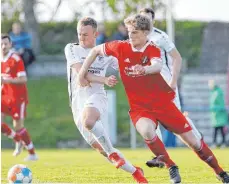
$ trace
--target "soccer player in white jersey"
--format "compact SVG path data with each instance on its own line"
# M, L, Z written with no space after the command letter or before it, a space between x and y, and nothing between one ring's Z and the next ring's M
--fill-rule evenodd
M117 70L118 66L117 59L111 56L109 57L105 57L101 56L96 58L97 61L89 68L85 82L90 83L88 87L80 87L77 83L78 73L83 63L89 52L96 44L96 38L98 34L97 29L97 22L93 18L85 17L78 22L77 29L79 44L71 43L67 44L65 48L65 53L67 61L68 87L71 107L75 123L80 132L89 145L100 152L102 154L112 163L118 168L120 168L132 174L133 178L139 183L148 183L144 176L141 168L135 167L123 157L119 150L115 149L112 145L109 138L104 129L103 122L107 113L107 100L106 93L104 89L104 84L105 84L111 87L117 83L115 76L105 77L106 70L109 65Z
M161 51L161 55L163 63L163 68L162 66L161 74L165 80L176 93L176 98L175 96L174 102L178 108L179 109L181 110L181 106L180 102L178 89L177 86L177 82L179 77L182 61L181 55L180 54L175 45L169 38L167 34L159 29L158 29L154 27L153 28L151 32L148 36L150 40L154 42L160 49ZM155 11L151 8L144 8L140 10L140 14L148 16L150 19L154 24ZM146 163L149 167L163 167L164 164L159 162L156 157ZM194 134L201 140L202 136L195 126L191 119L187 117L187 113L185 113L186 118L189 122L192 127ZM157 128L157 133L161 140L162 140L162 138L160 128Z

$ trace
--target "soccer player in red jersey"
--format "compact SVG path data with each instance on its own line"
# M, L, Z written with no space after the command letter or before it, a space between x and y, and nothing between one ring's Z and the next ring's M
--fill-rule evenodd
M165 81L161 75L162 62L160 54L160 49L151 42L148 41L147 36L151 30L151 23L148 17L141 15L136 15L129 17L124 21L127 28L130 40L128 41L113 41L95 47L91 51L85 61L79 73L78 80L80 85L83 86L87 85L88 83L85 77L90 66L98 55L111 55L117 58L119 62L119 68L122 81L124 85L130 106L129 114L137 130L145 140L145 142L149 148L160 160L164 162L169 169L170 179L172 183L180 183L181 179L177 165L172 160L169 156L163 144L156 134L156 128L159 120L164 127L178 135L198 156L214 170L217 176L221 181L226 183L229 182L229 176L219 165L217 159L204 141L199 139L193 134L191 126L184 116L172 101L175 95L175 93Z
M9 137L14 139L16 143L15 151L14 151L13 155L16 156L20 154L24 144L29 153L28 157L24 160L38 160L37 156L35 153L33 144L27 130L24 126L24 119L26 115L26 107L28 103L28 97L26 84L27 80L24 64L20 56L15 53L11 50L12 44L10 37L7 35L3 35L1 38L1 47L2 51L1 66L1 84L2 82L1 91L1 123L2 133L6 134ZM12 117L13 121L13 125L16 131L16 133L4 122L4 118L6 115Z

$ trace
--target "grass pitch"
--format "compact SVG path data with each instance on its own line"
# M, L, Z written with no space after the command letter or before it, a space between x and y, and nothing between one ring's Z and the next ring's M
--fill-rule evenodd
M39 161L33 162L24 162L23 159L27 154L25 150L17 159L12 156L12 150L2 150L1 154L2 168L1 177L2 183L7 183L6 179L7 173L10 167L16 164L25 164L32 170L33 176L33 183L134 183L134 182L130 174L116 169L105 159L98 153L90 149L80 150L82 149L68 150L54 150L37 150L39 157ZM169 152L173 160L178 164L182 178L182 183L219 183L211 169L206 164L199 160L197 156L190 150L186 149L170 149ZM139 149L135 150L125 149L121 149L126 158L131 161L135 165L137 165L143 168L146 176L150 183L169 183L168 173L167 169L149 168L144 164L146 160L151 158L152 154L146 149ZM226 149L217 149L213 150L223 168L229 172L229 148Z

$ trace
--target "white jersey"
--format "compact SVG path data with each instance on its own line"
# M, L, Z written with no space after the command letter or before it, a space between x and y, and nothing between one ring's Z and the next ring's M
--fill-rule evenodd
M161 52L161 57L163 62L163 66L161 72L161 74L167 83L169 83L172 77L172 59L169 55L168 53L173 49L175 48L175 46L173 42L171 41L166 33L156 28L153 28L152 32L148 35L149 40L152 41L160 48ZM178 89L176 87L176 96L174 100L174 102L178 108L178 109L182 109L181 108Z
M169 52L173 49L175 48L175 46L173 42L171 41L166 33L156 28L153 28L152 32L148 35L149 40L153 41L160 49L161 51L161 56L163 63L163 65L161 73L165 80L168 82L170 81L172 74L171 72L172 68L172 62L171 58L168 53Z
M92 83L91 82L90 87L80 87L77 83L77 79L78 75L76 71L72 69L72 65L76 63L83 63L89 53L91 49L88 49L84 48L78 44L74 43L70 43L66 45L65 50L65 54L67 62L67 67L68 85L68 89L70 100L71 106L74 102L74 108L81 109L82 109L86 100L90 98L93 94L102 94L106 95L103 84L96 83ZM117 70L118 70L118 62L116 58L111 56L107 57L108 56L98 56L95 61L91 66L88 71L89 72L95 75L104 77L106 73L108 66L110 66Z

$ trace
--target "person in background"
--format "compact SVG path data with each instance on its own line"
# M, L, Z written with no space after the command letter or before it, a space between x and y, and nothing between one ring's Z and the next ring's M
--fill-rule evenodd
M27 70L28 65L32 63L35 59L35 56L31 47L32 43L31 41L31 37L27 32L23 31L22 32L22 27L20 23L18 22L14 22L12 26L12 32L9 33L9 35L13 44L13 47L17 53L21 56L24 62L25 67Z
M219 146L221 147L225 147L225 135L224 128L227 124L228 122L228 118L226 109L225 104L223 90L217 85L216 85L214 80L210 80L209 79L208 84L210 91L210 104L211 118L212 126L214 127L213 142L213 147ZM222 140L220 144L217 144L217 136L219 131L220 131L222 138Z
M116 32L112 35L111 40L127 40L128 39L128 35L127 30L124 23L122 22L118 25L118 29L117 32Z
M106 31L105 33L105 28L104 24L99 24L98 27L98 36L96 38L96 45L99 45L105 43L107 40Z

